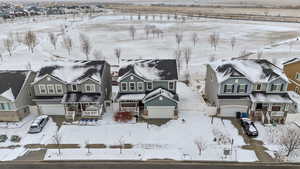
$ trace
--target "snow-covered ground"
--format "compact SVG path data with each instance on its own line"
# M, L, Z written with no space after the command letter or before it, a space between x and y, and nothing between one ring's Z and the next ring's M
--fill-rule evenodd
M95 126L64 125L60 128L59 132L62 137L62 144L80 144L82 149L64 149L59 156L57 150L48 150L45 159L48 160L70 159L74 160L85 159L130 159L134 160L161 159L188 160L202 160L257 161L254 151L242 150L240 147L245 144L241 136L239 136L236 128L228 120L214 119L211 124L211 118L207 116L205 104L200 104L200 95L193 91L183 83L179 83L177 87L180 101L179 106L180 118L177 120L172 120L162 126L148 125L145 123L128 124L120 123L106 123ZM118 149L91 149L91 153L88 153L88 150L84 148L87 142L90 144L104 144L108 146L124 144L133 144L133 149L123 150L121 154ZM224 149L232 149L233 154L226 157L223 153ZM103 121L108 122L114 120L109 116L105 116ZM201 144L203 148L201 155L199 155L199 150L196 146ZM233 145L230 144L233 138ZM220 141L214 141L215 138Z
M5 123L1 123L0 126L0 134L3 135L1 134L7 135L8 139L3 143L0 143L0 161L12 160L20 156L21 156L28 151L24 146L30 144L47 144L51 143L53 139L53 135L57 132L57 127L55 123L54 123L51 118L43 129L41 133L35 134L29 134L27 133L32 122L38 115L36 113L32 113L29 115L20 122L12 124L6 125ZM21 137L21 141L16 143L17 142L13 142L9 139L14 135L18 135L17 136ZM7 148L10 146L18 146L15 148Z

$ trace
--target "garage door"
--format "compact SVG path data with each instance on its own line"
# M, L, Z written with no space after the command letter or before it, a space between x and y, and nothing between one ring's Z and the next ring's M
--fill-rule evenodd
M173 118L174 116L174 111L175 107L173 106L149 106L147 107L148 111L148 118L153 118L153 119L157 118L161 119L166 118L166 119Z
M237 112L248 112L248 106L234 105L224 105L226 106L221 106L220 109L220 116L225 117L236 117Z
M63 115L65 114L64 107L62 104L46 104L48 105L44 104L46 105L38 105L39 109L42 114L51 115Z

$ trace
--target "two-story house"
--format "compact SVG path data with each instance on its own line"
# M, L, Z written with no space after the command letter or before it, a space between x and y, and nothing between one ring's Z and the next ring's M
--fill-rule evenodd
M219 61L213 62L207 65L206 83L205 89L206 97L209 102L217 107L217 115L225 117L238 117L246 113L251 119L262 120L265 124L273 121L284 122L288 111L292 102L289 97L287 91L288 79L280 68L266 60L227 60L225 61Z
M289 78L290 82L288 86L288 90L296 92L298 94L300 94L300 58L293 58L283 63L284 67L283 69L288 78Z
M146 119L168 119L177 118L178 114L177 109L178 97L176 93L176 84L178 79L177 70L176 60L169 59L161 60L146 60L140 59L138 60L130 60L124 61L125 65L120 68L119 73L119 92L116 99L119 103L119 107L120 111L126 111L131 112L136 115L140 116Z
M33 104L32 100L33 92L31 88L30 83L34 80L35 74L34 72L25 70L13 70L15 71L9 70L11 71L0 71L0 121L11 122L15 122L19 121L29 114L30 110L29 106Z
M104 100L110 100L111 94L111 82L110 65L104 61L75 61L73 62L57 62L56 64L43 67L37 72L37 76L32 84L34 90L35 98L33 99L37 105L38 109L42 114L53 115L64 115L67 119L84 118L100 118L104 109Z

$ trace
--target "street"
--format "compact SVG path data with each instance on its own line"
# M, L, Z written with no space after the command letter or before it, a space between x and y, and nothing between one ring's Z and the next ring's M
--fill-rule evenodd
M240 168L247 169L300 169L300 164L284 163L247 163L225 162L186 162L164 161L149 161L145 162L139 161L75 161L77 162L71 161L60 161L56 162L56 161L51 162L27 161L16 161L12 162L4 162L0 163L0 169L39 169L43 168L52 169L109 169L242 169Z

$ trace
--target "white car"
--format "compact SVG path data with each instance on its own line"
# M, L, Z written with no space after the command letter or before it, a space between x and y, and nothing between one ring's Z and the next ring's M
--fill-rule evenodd
M50 118L46 115L42 115L38 117L32 122L32 123L28 132L29 133L37 133L41 132L44 127L47 123L49 119Z

